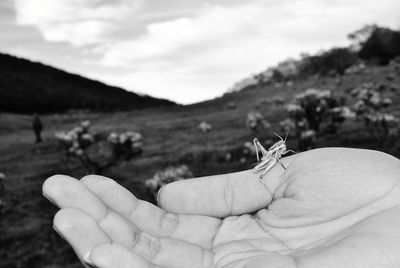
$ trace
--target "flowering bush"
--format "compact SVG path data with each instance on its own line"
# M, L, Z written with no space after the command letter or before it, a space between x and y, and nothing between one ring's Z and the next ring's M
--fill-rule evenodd
M361 62L362 63L355 64L349 67L345 70L345 74L356 74L361 73L366 69L366 65L365 64Z
M198 125L198 128L204 133L205 133L211 130L212 128L212 126L208 123L204 121L202 122Z
M142 153L142 138L139 133L131 132L127 132L119 134L111 133L106 140L102 139L101 135L90 133L90 121L83 121L76 127L69 131L63 132L65 131L56 132L55 136L58 141L63 152L66 157L66 161L70 162L73 160L77 160L83 168L85 168L87 172L92 173L101 174L105 169L116 165L123 160L129 160ZM108 154L103 150L106 148L110 149Z
M351 91L351 95L356 98L356 102L353 107L353 108L356 112L358 115L362 115L366 113L368 113L374 110L376 111L380 109L384 104L383 97L382 99L382 94L375 89L373 84L371 83L366 83L361 86L356 88Z
M90 121L83 121L80 125L67 132L55 132L55 136L65 151L66 154L70 155L81 156L84 154L84 150L86 149L95 142L94 138L89 132Z
M172 182L190 178L194 177L192 173L186 165L181 165L179 166L171 166L166 168L166 169L159 171L154 174L153 178L149 179L148 178L145 182L146 187L153 197L156 197L158 190L163 186L167 184Z
M320 128L322 124L325 124L326 128L333 132L335 132L341 123L348 117L352 116L348 107L340 105L340 101L337 97L333 96L330 90L307 89L306 91L296 95L295 95L293 104L287 106L287 110L290 116L300 125L297 127L314 130L317 134L321 131Z
M122 160L129 160L134 156L142 154L142 147L143 143L141 134L134 132L125 132L120 134L113 132L108 136L107 141L111 144L113 156L115 159Z
M266 128L270 128L270 123L267 122L264 118L261 113L253 111L251 112L249 112L247 116L246 125L253 131L257 131L261 128L268 129Z
M296 95L295 95L291 103L286 106L286 110L289 114L289 118L284 120L280 123L281 128L287 131L294 129L297 137L300 151L312 148L312 144L316 142L316 137L322 132L328 132L335 133L346 118L352 118L355 116L349 107L343 106L340 105L340 101L337 97L333 96L330 90L308 89ZM320 128L323 124L324 128Z
M353 105L353 109L356 114L357 118L363 120L366 126L372 134L377 135L380 140L382 140L389 135L395 135L398 131L399 125L398 127L399 119L394 115L389 113L387 110L392 104L392 98L383 95L386 88L384 85L378 87L372 83L366 83L352 90L351 93L356 99Z

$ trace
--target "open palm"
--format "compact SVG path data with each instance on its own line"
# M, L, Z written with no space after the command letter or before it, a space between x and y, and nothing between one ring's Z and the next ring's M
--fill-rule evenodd
M102 268L163 267L291 267L399 267L400 263L400 187L400 160L376 151L336 148L325 148L302 153L281 159L287 170L276 164L263 179L264 185L258 180L259 174L248 171L174 182L162 188L159 195L160 208L137 198L113 180L98 176L87 176L79 181L70 177L59 175L49 178L43 186L44 195L61 208L54 218L55 229L69 242L85 265Z

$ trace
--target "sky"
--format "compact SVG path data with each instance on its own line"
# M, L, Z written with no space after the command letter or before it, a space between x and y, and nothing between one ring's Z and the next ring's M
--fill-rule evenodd
M313 53L336 46L348 45L347 34L372 23L396 29L400 29L400 0L245 0L47 0L0 0L0 52L7 53L40 62L132 91L172 100L185 105L220 96L237 82L288 58L297 58L302 52Z

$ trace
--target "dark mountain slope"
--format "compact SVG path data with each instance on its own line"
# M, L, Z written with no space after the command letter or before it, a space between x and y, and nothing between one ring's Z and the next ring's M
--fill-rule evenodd
M0 111L19 113L42 113L61 112L72 109L81 109L106 112L121 110L126 110L176 105L175 103L165 100L129 92L121 88L111 86L73 74L39 63L0 53Z

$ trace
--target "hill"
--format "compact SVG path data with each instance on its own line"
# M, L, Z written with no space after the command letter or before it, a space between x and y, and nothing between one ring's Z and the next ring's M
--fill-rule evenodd
M159 106L170 106L176 104L167 100L154 98L146 95L140 95L117 87L109 86L103 83L85 78L81 76L73 74L39 63L0 53L0 90L0 111L6 112L31 114L32 113L43 113L62 112L73 109L81 109L101 112L147 108Z
M346 47L336 47L311 55L304 53L297 59L290 58L278 63L276 66L270 67L264 71L245 78L233 85L227 93L237 91L261 85L259 84L287 82L297 80L304 80L313 76L341 76L347 73L353 73L365 65L387 65L397 57L397 61L400 60L400 31L382 27L373 24L371 25L366 25L360 29L348 35L348 37L351 41L350 45Z

